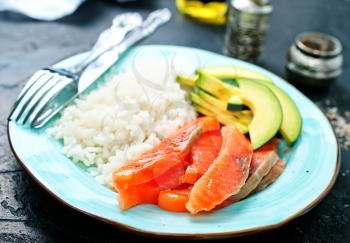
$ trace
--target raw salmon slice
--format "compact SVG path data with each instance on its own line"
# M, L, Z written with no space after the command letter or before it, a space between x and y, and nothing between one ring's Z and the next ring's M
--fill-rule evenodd
M168 211L177 212L188 212L185 206L188 201L189 195L192 188L192 186L185 185L187 186L184 188L168 190L161 191L158 198L158 206L163 209Z
M183 181L186 183L193 184L207 171L209 167L217 157L221 148L222 138L220 130L216 130L214 131L208 132L202 135L192 148L191 152L192 164L187 167L184 177Z
M219 207L220 208L225 207L242 199L246 197L253 191L254 191L265 175L267 175L271 169L277 162L279 160L278 151L278 146L279 140L273 139L268 143L264 145L257 150L253 152L252 160L250 166L249 176L245 183L237 194L233 195L224 201Z
M158 184L153 180L150 181L146 183L134 186L119 191L119 206L121 210L125 210L141 203L157 204L159 192L161 191Z
M233 126L226 126L222 128L222 138L223 136L222 146L218 156L199 180L194 185L191 191L189 200L185 206L190 213L195 214L201 211L210 211L230 196L237 193L243 185L248 176L250 164L253 152L252 146L246 137L237 129Z
M253 158L252 161L257 160L259 164L252 173L251 173L246 182L239 192L231 197L229 200L232 202L235 202L240 200L246 197L256 188L263 178L264 176L268 174L271 169L276 163L279 159L279 158L275 151L264 151L262 152L257 152L257 154L253 154Z
M282 158L282 160L279 160L271 169L268 174L264 177L256 188L255 191L256 192L260 191L264 189L269 185L273 183L282 173L285 167L285 162Z
M249 174L251 174L260 166L263 161L264 163L264 156L266 156L266 154L273 151L278 155L279 151L278 152L279 139L275 138L274 138L254 152L251 163L250 168Z
M166 159L163 161L167 161L167 170L161 167L161 163L157 164L154 175L156 176L151 180L147 182L140 184L136 185L132 185L126 188L121 188L117 189L119 193L119 203L121 209L125 210L136 205L148 203L149 204L158 204L158 196L161 191L165 189L171 188L175 188L182 183L181 180L184 174L183 164L176 162L176 157L173 158ZM116 185L116 183L113 184Z
M211 131L220 130L220 126L221 128L219 121L217 119L210 117L203 116L205 117L200 117L195 120L194 119L194 123L200 124L203 130L203 133L209 132Z
M185 159L189 153L193 145L204 131L213 129L217 129L220 125L218 121L212 118L201 118L195 120L189 124L178 129L161 141L162 142L150 150L145 152L135 160L129 162L129 164L120 168L113 174L115 186L118 189L140 184L147 182L158 176L161 170L165 171L174 166L174 161L179 163L179 165L184 165ZM177 158L170 161L173 163L168 163L169 158Z

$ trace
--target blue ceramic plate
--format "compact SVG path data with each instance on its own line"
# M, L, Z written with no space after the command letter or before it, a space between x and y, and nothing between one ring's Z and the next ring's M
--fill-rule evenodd
M285 157L287 162L285 171L279 179L266 189L226 208L209 213L192 216L186 213L173 213L164 211L153 205L142 205L123 212L118 209L117 193L100 184L83 168L74 163L60 152L63 145L46 135L45 130L51 123L42 129L36 130L22 127L12 122L8 124L9 139L14 153L18 160L30 175L41 185L56 198L65 204L79 211L95 218L126 229L146 234L160 236L196 238L228 237L253 233L278 227L305 213L313 207L328 193L335 181L339 168L338 148L336 139L330 124L321 111L307 98L300 92L285 81L273 74L257 66L203 50L182 47L158 46L145 46L134 48L124 55L101 79L102 81L106 76L115 74L115 70L123 70L131 67L136 53L147 53L147 58L152 58L152 53L160 58L161 54L177 66L184 66L189 67L196 60L197 66L224 65L233 65L245 67L262 73L271 78L275 84L282 88L292 97L302 114L303 124L301 136L297 142ZM82 59L80 54L65 61L65 63L73 63Z

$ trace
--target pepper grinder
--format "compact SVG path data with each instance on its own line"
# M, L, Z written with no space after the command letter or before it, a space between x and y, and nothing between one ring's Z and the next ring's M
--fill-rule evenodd
M257 62L263 50L266 38L266 34L269 24L269 19L272 12L273 8L269 0L232 0L230 4L230 8L228 16L227 28L225 38L224 54L244 60L251 62Z

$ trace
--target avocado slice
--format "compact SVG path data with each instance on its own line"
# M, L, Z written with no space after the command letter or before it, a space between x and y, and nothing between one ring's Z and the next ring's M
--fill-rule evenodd
M259 83L269 88L274 94L278 99L282 109L283 116L280 130L279 131L282 135L289 145L292 145L298 138L301 132L302 123L302 119L299 111L292 99L281 89L272 83L261 82ZM239 109L244 107L243 101L241 95L231 97L227 104L227 109L231 111L239 110Z
M197 112L203 115L216 118L219 122L225 125L233 125L239 129L242 133L247 133L248 131L248 127L246 126L239 127L241 126L234 123L233 123L231 119L225 116L221 115L221 116L213 113L207 109L195 103L194 102L193 106Z
M250 108L243 104L243 99L241 95L235 95L230 98L227 104L227 110L234 111L246 110Z
M236 79L230 78L220 78L220 80L227 84L232 85L230 86L238 87L238 82L237 84Z
M292 145L298 138L301 132L302 124L302 120L301 115L298 109L292 99L283 90L276 86L272 84L270 84L264 83L265 86L269 87L272 91L277 97L281 105L283 116L280 132L285 139L289 145Z
M211 117L214 117L215 119L215 114L210 111L207 109L195 103L193 103L193 106L197 112L202 114L203 115Z
M182 85L193 87L195 86L196 79L198 78L198 75L191 75L181 74L176 77L176 81Z
M222 123L226 125L233 125L237 127L242 133L246 133L248 132L248 128L247 124L245 124L241 123L240 119L234 116L227 112L227 111L223 112L219 110L215 107L209 103L203 100L200 96L195 93L191 92L190 95L191 101L196 105L195 107L197 111L205 115L212 116L216 118Z
M198 74L199 76L195 83L196 87L197 87L223 101L227 101L231 96L235 95L240 94L240 89L236 87L234 87L228 84L226 84L219 79L213 76L209 75L199 72Z
M271 90L267 87L257 82L251 80L245 79L237 79L241 92L243 103L249 107L252 111L254 115L252 121L249 125L249 131L250 139L254 150L260 147L270 140L277 133L281 126L283 115L281 106L278 99Z
M259 73L245 68L234 66L210 66L212 67L207 67L197 70L196 73L203 73L211 75L221 79L221 78L226 79L231 79L244 78L258 80L266 82L272 83L272 80L268 77Z
M224 113L226 113L235 117L240 120L241 123L247 125L249 125L252 120L253 116L252 112L250 110L238 111L232 111L234 112L229 111L226 109L227 105L226 102L220 100L203 91L199 89L196 93L197 93L200 98L210 104L217 109Z
M196 92L200 98L201 98L208 103L209 103L217 109L224 112L227 112L226 106L226 102L223 101L218 99L215 97L200 89L199 88Z

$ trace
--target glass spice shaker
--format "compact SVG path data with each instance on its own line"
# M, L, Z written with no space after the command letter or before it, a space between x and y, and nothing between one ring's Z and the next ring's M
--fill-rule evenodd
M303 87L314 88L321 88L329 85L341 74L343 57L342 56L342 47L339 40L331 36L321 33L305 32L298 35L295 41L291 46L288 53L286 63L287 79L292 83Z
M252 62L257 62L263 50L265 42L267 29L269 24L269 19L272 12L273 8L269 0L232 0L231 2L228 16L227 27L225 38L224 54L244 60Z

